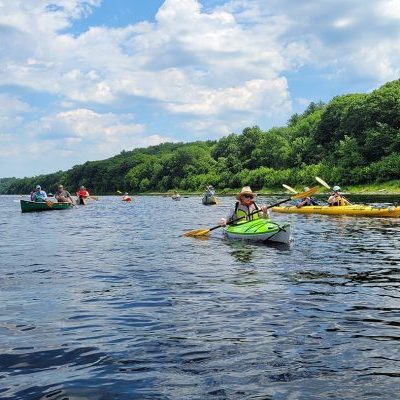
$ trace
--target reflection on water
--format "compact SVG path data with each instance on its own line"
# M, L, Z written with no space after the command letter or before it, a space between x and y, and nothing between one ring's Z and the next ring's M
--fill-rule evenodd
M177 202L161 197L137 197L127 205L117 197L100 198L98 202L66 211L22 214L13 196L1 196L0 201L0 251L2 255L2 273L0 277L0 299L2 306L0 321L0 398L29 400L44 399L300 399L395 399L400 391L399 319L400 259L399 241L400 219L337 217L319 215L271 214L275 222L291 222L293 239L289 245L272 244L266 245L226 240L220 228L199 239L180 236L190 230L215 226L234 202L234 198L221 198L222 204L215 207L203 207L199 197L189 197ZM261 198L259 203L275 201L279 198Z

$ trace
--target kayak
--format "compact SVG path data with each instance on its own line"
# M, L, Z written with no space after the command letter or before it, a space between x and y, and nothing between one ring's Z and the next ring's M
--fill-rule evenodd
M86 197L78 197L77 201L76 201L78 205L86 205L88 201L88 198Z
M202 204L205 205L214 205L219 204L219 201L217 197L213 196L208 196L204 195L202 199Z
M126 196L127 197L122 197L122 201L127 202L131 202L132 200L130 197Z
M36 202L25 200L20 200L21 210L23 213L28 212L42 211L57 210L69 209L73 207L72 203L66 202L52 202L48 201L47 203L45 202Z
M289 243L290 237L290 224L278 225L280 224L275 223L268 219L258 219L246 222L241 224L231 225L225 229L225 233L229 239L233 239L246 240L260 242L268 242Z
M400 217L400 207L388 206L390 207L374 207L360 204L358 205L336 206L305 206L298 208L295 206L287 206L273 207L272 211L280 213L290 213L313 214L336 215L348 215L352 216L375 217Z

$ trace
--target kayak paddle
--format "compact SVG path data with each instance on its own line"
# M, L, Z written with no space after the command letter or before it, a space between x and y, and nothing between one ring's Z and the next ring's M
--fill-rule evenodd
M297 194L298 192L293 188L288 185L284 184L282 184L282 186L291 192Z
M299 193L286 199L280 201L274 204L267 206L267 209L269 209L291 200L303 198L311 196L319 191L319 186L316 186L305 192ZM211 228L205 229L199 229L186 232L181 236L194 237L203 236L214 230L222 227L220 224ZM246 217L240 217L242 218L235 219L227 222L226 225L231 225ZM261 212L261 210L255 210L248 215L252 215Z

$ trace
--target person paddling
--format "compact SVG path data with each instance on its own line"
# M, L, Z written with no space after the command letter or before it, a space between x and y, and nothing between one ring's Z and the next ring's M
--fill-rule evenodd
M37 202L46 202L48 196L44 190L42 190L40 185L37 185L35 191L31 196L32 201Z
M84 186L81 186L79 191L75 194L78 196L78 199L81 204L85 204L87 199L90 195L89 193Z
M309 196L304 198L299 200L299 201L296 205L297 208L302 208L300 207L307 206L318 205L318 203L314 197ZM310 190L310 188L308 187L304 187L303 192L306 192Z
M122 197L122 201L129 201L127 202L131 201L131 197L129 196L128 192L125 192L123 196Z
M238 220L236 224L244 223L248 221L253 220L260 218L268 219L269 217L267 205L263 205L260 207L255 203L254 199L256 198L257 194L253 192L249 186L245 186L236 196L237 200L238 200L235 204L235 206L228 215L227 218L221 218L218 225L225 226L230 221ZM250 215L253 212L257 210L261 212Z
M62 184L58 185L58 188L54 196L58 202L68 202L72 204L74 203L70 193L66 190L64 188Z
M350 204L350 202L344 197L340 191L342 189L338 186L335 186L331 189L333 190L330 196L327 201L329 206L346 206Z

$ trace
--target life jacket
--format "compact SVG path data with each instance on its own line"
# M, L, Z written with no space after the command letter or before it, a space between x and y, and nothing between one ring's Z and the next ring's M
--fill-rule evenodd
M241 219L235 223L238 224L244 223L248 221L259 219L259 214L257 213L250 215L249 214L256 210L260 210L256 203L251 203L249 207L248 207L244 205L239 202L236 202L235 207L234 215L234 219Z
M45 197L43 195L39 193L40 194L36 194L34 197L34 200L32 201L39 202L45 202Z
M346 199L339 195L336 195L335 198L335 202L331 203L332 206L346 206L350 204Z
M81 191L80 189L78 193L77 191L77 196L80 197L81 197L85 198L89 196L89 192L85 190L81 189Z

